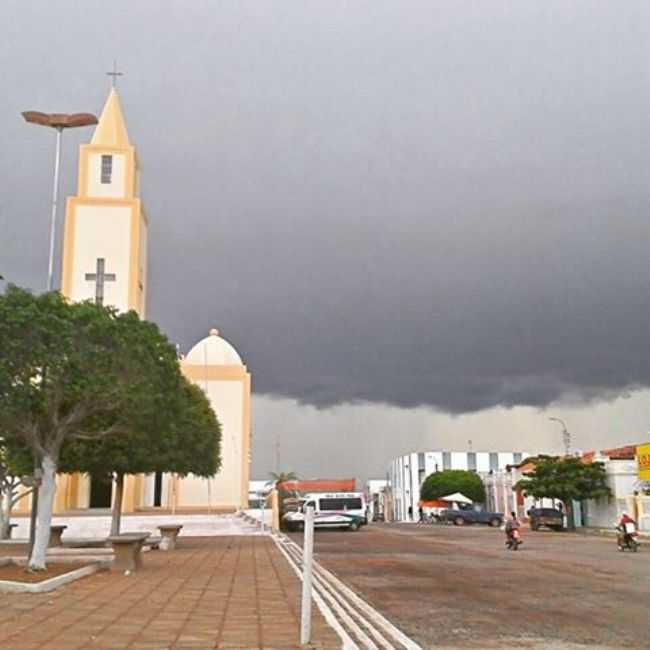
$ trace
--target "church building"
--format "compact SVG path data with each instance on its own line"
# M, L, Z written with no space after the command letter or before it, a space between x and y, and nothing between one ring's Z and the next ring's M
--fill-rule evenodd
M94 300L99 304L113 305L122 311L134 310L144 319L146 315L148 240L149 221L140 199L138 158L128 135L117 90L112 87L91 142L80 146L77 195L67 199L63 248L61 292L72 301ZM195 345L181 362L182 371L188 379L204 389L222 426L222 467L214 478L208 479L190 476L182 478L169 474L128 476L125 482L123 509L127 512L155 509L178 511L233 511L247 506L250 459L251 401L250 375L236 350L212 328L206 338ZM58 476L55 502L55 514L91 508L110 508L114 486L95 477L76 474Z

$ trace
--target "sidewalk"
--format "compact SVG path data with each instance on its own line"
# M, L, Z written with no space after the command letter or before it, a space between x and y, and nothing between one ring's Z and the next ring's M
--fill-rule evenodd
M223 535L230 536L255 534L259 532L259 527L245 522L242 518L232 514L179 514L130 514L122 516L122 530L129 531L148 531L156 535L158 525L174 523L183 523L183 535L190 537L213 537ZM53 516L52 524L69 526L64 534L64 539L77 538L99 538L108 536L111 522L110 515L80 515ZM29 519L25 517L11 520L18 526L13 533L13 539L26 539L29 535Z
M248 649L261 648L282 650L299 647L300 583L270 538L261 536L180 538L178 550L168 553L156 551L145 554L143 570L132 576L101 572L47 594L0 594L0 647L4 650L25 650L126 649L141 650L231 648ZM341 648L341 641L314 606L313 611L313 648Z

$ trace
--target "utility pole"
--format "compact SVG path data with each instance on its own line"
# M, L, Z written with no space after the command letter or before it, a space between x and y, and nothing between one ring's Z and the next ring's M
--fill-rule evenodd
M565 450L565 456L570 456L571 452L571 435L565 423L562 419L555 417L550 417L549 420L557 422L562 426L562 434L563 442Z

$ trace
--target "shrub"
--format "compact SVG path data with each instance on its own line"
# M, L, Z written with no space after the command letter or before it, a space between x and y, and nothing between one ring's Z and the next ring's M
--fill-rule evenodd
M435 500L454 493L459 492L475 502L483 503L485 500L485 489L482 481L479 475L474 472L463 470L444 470L444 471L432 473L427 477L421 487L420 494L422 500Z

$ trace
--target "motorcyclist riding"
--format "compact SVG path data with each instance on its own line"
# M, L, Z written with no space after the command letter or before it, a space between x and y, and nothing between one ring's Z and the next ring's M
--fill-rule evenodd
M620 549L627 547L629 548L636 545L636 540L634 539L636 535L636 521L626 513L623 513L617 525L618 535L618 545Z
M505 526L506 542L506 546L511 547L514 543L518 544L522 542L516 537L518 537L514 532L519 530L521 525L519 521L515 512L510 512L511 516L506 522Z

